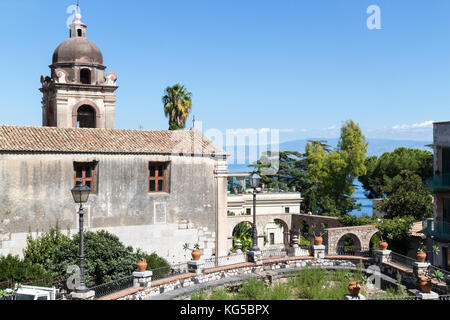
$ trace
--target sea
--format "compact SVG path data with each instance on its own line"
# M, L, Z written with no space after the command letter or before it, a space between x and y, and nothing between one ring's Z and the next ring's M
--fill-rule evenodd
M357 201L357 204L361 204L360 212L359 210L355 210L349 213L352 215L359 217L362 215L372 216L372 200L366 197L361 183L357 179L353 182L356 190L353 196ZM252 172L254 167L250 167L246 164L228 164L229 172Z

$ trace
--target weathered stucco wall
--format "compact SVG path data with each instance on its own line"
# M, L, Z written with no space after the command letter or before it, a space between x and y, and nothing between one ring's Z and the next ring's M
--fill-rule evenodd
M214 173L216 162L214 158L181 156L134 155L42 154L3 154L0 157L0 254L8 254L1 248L13 248L16 253L24 246L23 235L30 231L45 231L58 222L62 229L78 229L77 206L74 202L70 191L73 186L73 163L98 161L96 172L98 179L98 194L92 194L86 206L85 226L89 229L107 228L115 233L129 245L137 245L148 252L163 247L166 252L164 256L178 256L181 252L182 241L191 240L199 243L207 255L213 252L215 239L216 197ZM148 164L155 161L170 161L169 183L171 192L160 194L148 194ZM1 244L14 239L21 239L15 243ZM122 228L128 226L140 226L144 228Z

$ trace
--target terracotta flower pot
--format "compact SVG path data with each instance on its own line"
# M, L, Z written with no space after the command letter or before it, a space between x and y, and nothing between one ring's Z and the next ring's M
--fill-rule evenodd
M425 262L426 258L426 256L427 256L425 252L418 252L416 258L418 262Z
M432 279L424 276L423 276L421 277L420 278L420 287L422 292L425 293L430 293L432 289Z
M379 244L380 250L386 250L388 247L388 243L385 241L380 241Z
M322 237L314 237L314 245L322 245L323 239Z
M199 250L193 250L191 254L192 255L192 259L196 261L198 261L200 259L201 255L201 251Z
M359 295L361 288L361 287L360 283L356 282L349 282L349 284L348 289L350 294L355 297Z
M145 261L138 261L137 263L137 267L139 272L145 272L145 271L147 267L147 262Z

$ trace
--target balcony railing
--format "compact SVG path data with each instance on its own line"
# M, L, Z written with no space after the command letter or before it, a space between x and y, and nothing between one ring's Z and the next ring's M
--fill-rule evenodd
M430 192L434 194L437 193L445 192L449 192L450 190L450 173L443 173L445 174L436 175L432 177L425 180L423 184L424 188L428 190Z
M423 220L422 224L423 228L422 233L428 236L432 236L438 240L443 241L445 242L450 241L450 223L438 221L436 221L432 219L425 219L427 220Z

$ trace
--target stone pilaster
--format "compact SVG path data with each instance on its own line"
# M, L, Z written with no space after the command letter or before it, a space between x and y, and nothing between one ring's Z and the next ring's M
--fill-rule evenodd
M377 264L380 264L391 261L391 250L376 250L375 253L375 260Z
M146 288L151 286L152 275L152 271L146 271L144 272L133 272L133 283L134 287L142 287Z
M260 251L247 251L247 254L248 262L252 262L256 264L257 265L262 265L262 252Z
M204 267L204 262L199 260L198 261L194 260L192 260L188 262L188 271L191 273L199 274L203 273Z
M315 259L321 259L325 258L325 246L323 245L314 245L310 248L312 248L312 252Z

